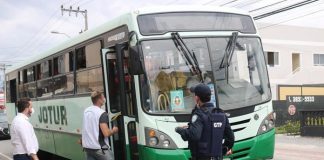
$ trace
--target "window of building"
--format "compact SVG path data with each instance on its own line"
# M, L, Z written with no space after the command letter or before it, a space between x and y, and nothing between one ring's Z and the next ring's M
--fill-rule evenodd
M313 56L313 60L314 66L324 66L324 54L314 54Z
M266 51L265 54L267 62L268 65L271 66L279 65L279 52L276 52Z
M86 60L85 47L80 47L82 48L76 49L76 70L82 69L87 67L86 64Z

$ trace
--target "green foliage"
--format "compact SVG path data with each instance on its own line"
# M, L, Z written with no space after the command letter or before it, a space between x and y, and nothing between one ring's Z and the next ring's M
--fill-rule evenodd
M296 135L300 134L300 122L298 121L289 121L291 120L287 121L285 127L286 125L285 129L287 132L287 134L291 134Z
M299 135L300 133L300 122L298 121L294 121L288 120L285 125L278 127L276 127L276 134L280 134L295 135Z

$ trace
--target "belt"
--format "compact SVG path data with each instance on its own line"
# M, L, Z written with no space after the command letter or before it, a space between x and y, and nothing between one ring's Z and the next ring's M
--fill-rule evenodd
M222 158L216 157L192 157L191 160L219 160Z
M92 151L105 150L110 150L110 148L106 148L96 149L85 148L83 149Z

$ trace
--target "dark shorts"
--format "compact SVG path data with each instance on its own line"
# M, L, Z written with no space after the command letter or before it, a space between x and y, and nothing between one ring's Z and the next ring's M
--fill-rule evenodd
M27 154L16 154L18 155L13 155L13 160L32 160L31 156L30 156Z

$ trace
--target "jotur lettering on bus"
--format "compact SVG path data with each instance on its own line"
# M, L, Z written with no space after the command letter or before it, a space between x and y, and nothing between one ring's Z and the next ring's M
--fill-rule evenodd
M44 107L40 107L40 111L38 116L39 120L40 123L51 124L63 125L67 125L67 121L66 110L65 106L42 106Z

